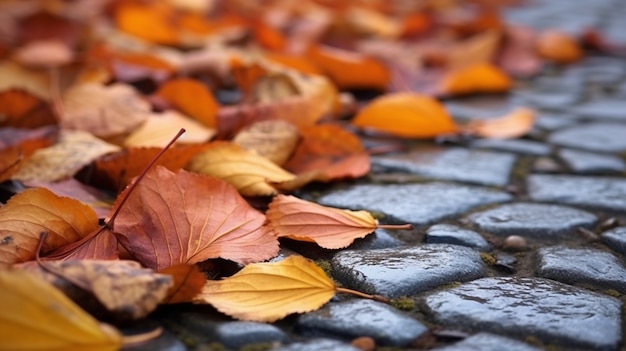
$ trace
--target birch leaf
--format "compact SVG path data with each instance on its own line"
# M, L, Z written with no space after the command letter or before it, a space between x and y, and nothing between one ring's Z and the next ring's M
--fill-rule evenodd
M233 317L243 320L270 322L280 319L292 313L302 313L318 309L332 298L337 290L334 284L315 263L300 256L291 256L279 262L250 264L233 276L217 281L208 281L200 294L195 299L196 303L207 303L212 305L222 312Z

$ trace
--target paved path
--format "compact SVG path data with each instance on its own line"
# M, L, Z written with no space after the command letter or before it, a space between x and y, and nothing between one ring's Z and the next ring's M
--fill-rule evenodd
M445 102L450 112L460 121L498 114L520 104L536 108L539 112L535 129L527 137L516 140L481 140L453 145L418 144L405 153L375 157L371 175L354 183L336 184L316 198L320 203L345 208L370 210L381 215L381 222L415 224L416 230L393 233L381 230L347 249L336 252L320 250L306 245L291 248L309 257L328 260L334 278L347 287L396 298L405 296L405 310L375 302L339 296L320 310L271 324L232 321L203 306L179 307L156 316L171 332L145 349L184 350L185 345L200 350L237 350L248 344L250 350L357 350L349 341L364 335L374 340L379 350L410 350L432 348L436 350L617 350L623 347L623 304L626 292L626 268L623 260L626 249L626 60L607 57L587 57L582 63L566 68L548 69L544 75L522 83L510 96L461 99ZM588 26L600 27L610 40L626 43L626 2L615 0L581 2L549 0L508 14L509 21L530 24L539 28L558 27L577 34Z

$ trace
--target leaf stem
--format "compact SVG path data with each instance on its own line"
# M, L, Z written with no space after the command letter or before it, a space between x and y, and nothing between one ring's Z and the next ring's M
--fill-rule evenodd
M385 229L399 230L404 229L413 229L413 226L410 224L393 225L389 224L387 225L383 224L379 224L376 228Z
M127 347L142 343L156 338L160 336L163 332L162 327L157 327L150 331L144 333L131 335L122 335L122 347Z
M346 288L340 287L335 287L335 291L339 293L345 293L350 294L361 297L389 304L390 300L383 296L379 295L372 295Z
M130 186L129 190L122 199L119 204L119 205L111 216L109 220L104 226L110 228L113 226L115 218L117 217L121 210L121 209L130 196L132 192L136 189L137 184L144 178L148 171L156 162L178 139L185 132L185 128L181 128L171 141L157 154L143 170L142 172L135 180Z

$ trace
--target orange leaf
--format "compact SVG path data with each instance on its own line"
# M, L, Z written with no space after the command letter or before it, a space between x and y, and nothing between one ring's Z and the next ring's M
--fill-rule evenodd
M341 89L371 88L385 91L389 85L390 79L390 74L387 68L376 59L351 52L323 46L312 47L308 54L311 60L324 71L329 78Z
M18 170L23 160L24 156L22 151L19 146L14 145L4 149L0 149L0 183L10 179Z
M572 37L565 33L557 30L549 30L539 34L538 38L536 40L536 49L539 55L549 60L559 63L564 64L577 62L582 58L583 54L582 50L577 42Z
M327 124L325 125L318 125L301 129L301 140L292 156L284 166L287 170L299 174L309 172L316 172L320 174L316 179L325 181L347 177L356 178L368 174L370 167L370 162L368 154L362 145L358 137L337 125Z
M263 47L270 50L282 50L286 45L286 38L281 32L274 28L260 21L255 21L257 22L253 24L252 29L254 36L257 42Z
M216 114L219 106L211 93L206 86L196 80L188 78L178 78L162 84L156 94L157 96L166 100L169 104L183 113L196 119L206 126L212 128L216 128Z
M357 238L362 238L374 231L378 225L377 221L366 211L351 211L327 207L300 199L293 196L277 195L272 201L266 214L270 225L280 237L287 237L297 240L313 241L323 248L336 249L347 247Z
M532 129L535 118L535 111L529 108L521 107L501 117L494 119L487 119L474 121L467 126L466 130L481 137L492 138L515 138L520 137L526 134Z
M138 184L115 221L113 227L120 243L140 262L145 266L158 270L182 263L195 263L218 257L235 261L243 264L268 259L276 255L278 251L278 242L270 229L264 226L265 216L251 207L237 192L233 187L221 180L187 172L183 170L173 173L160 165L150 170ZM130 188L127 188L119 197L113 209L119 206L119 202Z
M322 72L312 61L305 57L297 55L292 55L274 52L264 54L268 60L282 65L296 70L308 74L314 74L321 75Z
M45 188L27 189L13 196L4 206L0 207L0 255L0 265L5 266L34 259L41 232L49 233L41 251L45 253L77 241L91 232L98 229L98 219L94 211L88 206L76 200L58 196Z
M186 302L191 302L202 290L206 282L206 277L195 264L179 264L160 270L159 273L171 275L173 278L173 284L170 288L167 296L165 297L164 302L170 304Z
M3 117L0 120L0 126L10 126L18 128L35 128L50 125L56 125L57 123L51 108L48 103L40 99L34 95L26 91L18 89L10 89L0 93L0 115Z
M174 21L174 9L162 2L150 2L146 3L134 2L121 2L117 7L115 13L115 20L119 29L149 42L166 45L173 45L177 44L179 39L176 24Z
M509 90L513 83L510 77L501 70L492 64L488 63L479 63L457 70L453 70L446 75L441 82L440 89L444 95L459 95L477 93L490 93L505 92Z
M293 152L299 140L299 134L297 128L292 124L283 120L267 120L254 123L243 129L233 138L232 142L247 150L254 151L270 160L278 165L284 164Z
M362 128L369 128L396 136L414 138L433 138L440 135L458 132L458 128L443 106L436 100L430 97L413 93L396 93L385 95L374 100L364 107L351 122L356 126Z

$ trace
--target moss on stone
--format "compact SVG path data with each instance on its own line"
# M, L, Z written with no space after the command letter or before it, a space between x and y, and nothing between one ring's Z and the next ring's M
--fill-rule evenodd
M621 297L622 294L616 290L614 289L609 289L604 291L605 293L606 294L617 298Z
M408 311L414 309L415 305L415 301L407 296L401 296L399 297L391 300L391 305L398 309Z
M248 344L240 348L240 351L265 351L270 350L274 347L273 343L269 342L260 342L258 343Z
M483 252L482 253L481 251L480 256L483 262L491 266L495 264L497 260L495 256L491 254Z

